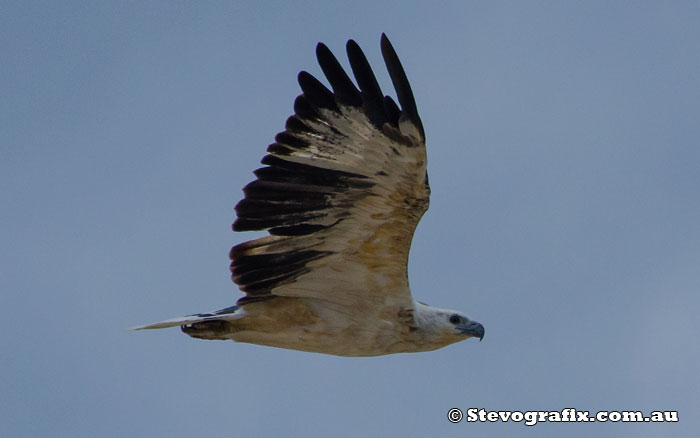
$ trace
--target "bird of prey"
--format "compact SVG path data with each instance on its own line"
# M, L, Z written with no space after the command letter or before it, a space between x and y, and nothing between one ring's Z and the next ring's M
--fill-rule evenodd
M235 206L234 231L268 230L267 236L233 246L230 252L232 279L245 294L233 307L168 320L134 329L155 329L179 326L183 332L195 338L233 341L342 356L375 356L397 353L430 351L473 337L484 338L484 327L458 311L435 308L414 300L409 287L407 265L414 230L430 203L424 130L406 74L389 39L382 33L380 48L400 105L382 93L370 65L357 43L349 39L346 49L356 86L324 43L317 44L316 57L332 91L305 70L297 75L302 92L294 101L294 114L287 119L284 131L278 133L261 162L265 166L253 172L257 179L243 187L244 198Z

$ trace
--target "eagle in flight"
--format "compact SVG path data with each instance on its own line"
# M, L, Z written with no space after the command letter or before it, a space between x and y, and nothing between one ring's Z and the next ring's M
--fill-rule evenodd
M424 130L406 74L390 41L382 34L381 51L400 104L383 94L367 60L357 43L349 39L346 50L357 87L325 44L317 44L316 57L332 91L305 70L297 76L302 92L294 101L294 111L260 163L265 166L253 172L257 179L243 187L244 198L235 206L234 231L267 230L270 235L234 246L230 252L232 279L245 294L234 306L210 313L197 314L134 328L153 329L180 326L183 332L198 339L226 340L342 356L370 356L434 350L465 339L484 336L484 327L461 312L431 307L413 299L408 283L407 264L413 234L430 201Z

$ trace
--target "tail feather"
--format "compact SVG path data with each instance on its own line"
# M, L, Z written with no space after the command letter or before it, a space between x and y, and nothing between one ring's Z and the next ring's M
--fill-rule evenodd
M127 330L141 330L160 329L181 326L185 326L212 320L231 320L239 318L242 315L241 312L235 313L241 308L237 306L232 306L214 312L189 315L182 317L178 317L151 324L132 327Z

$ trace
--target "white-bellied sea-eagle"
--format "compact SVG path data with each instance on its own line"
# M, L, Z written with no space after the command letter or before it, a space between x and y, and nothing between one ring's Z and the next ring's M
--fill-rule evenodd
M278 133L261 162L264 166L254 172L257 179L243 188L244 197L235 207L234 231L267 230L270 235L234 246L230 252L232 279L245 294L234 306L210 313L196 314L135 328L154 329L177 326L194 338L227 340L343 356L369 356L434 350L471 337L483 338L485 328L460 312L431 307L412 299L406 272L410 246L416 226L430 203L424 130L409 83L395 51L385 34L381 36L381 51L400 104L382 93L369 64L359 46L350 39L346 49L356 86L327 47L320 42L315 49L318 61L333 91L304 70L297 77L303 93L294 101L294 114L287 119L284 132Z

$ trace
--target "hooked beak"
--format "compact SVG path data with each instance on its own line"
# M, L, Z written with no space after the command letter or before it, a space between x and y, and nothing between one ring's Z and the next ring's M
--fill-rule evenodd
M471 321L465 324L457 326L457 329L463 334L472 337L478 337L480 341L483 339L485 332L484 326L480 323L473 321Z

